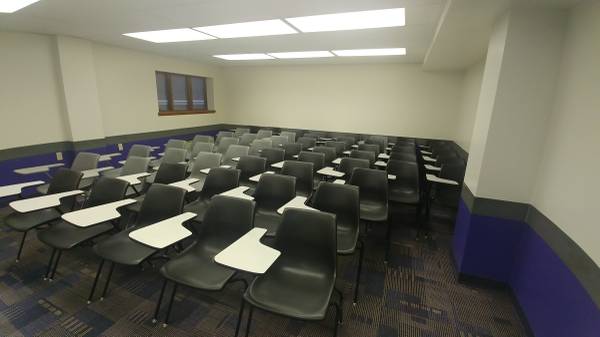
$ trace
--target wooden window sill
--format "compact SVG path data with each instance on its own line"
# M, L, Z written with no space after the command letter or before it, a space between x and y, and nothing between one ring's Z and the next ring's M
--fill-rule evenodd
M198 111L161 111L157 114L160 116L171 116L182 115L201 114L209 114L214 113L217 111L215 110L200 110Z

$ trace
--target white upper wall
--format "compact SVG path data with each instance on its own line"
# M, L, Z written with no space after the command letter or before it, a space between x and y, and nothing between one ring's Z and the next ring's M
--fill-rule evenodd
M233 67L224 68L229 113L227 121L232 123L347 132L366 133L446 139L454 139L455 125L461 101L463 77L462 72L424 72L418 64L355 64L344 65L261 66Z
M0 73L2 77L0 84L0 112L2 119L0 126L0 149L4 149L39 144L69 140L70 136L64 112L64 101L59 76L57 69L56 44L53 37L41 35L0 32Z
M552 220L584 249L595 262L600 266L600 246L597 241L600 234L596 209L600 204L598 172L600 161L597 148L600 143L600 14L600 2L586 2L573 9L569 19L559 76L555 104L548 121L548 129L543 150L543 155L536 174L536 184L531 203Z
M224 119L225 109L225 93L220 67L208 66L198 63L99 44L93 44L93 50L100 104L104 120L105 135L109 136L193 127L220 123ZM155 74L156 70L192 75L203 76L213 78L214 92L214 107L217 112L213 114L202 114L167 116L158 116L158 107Z
M484 60L473 65L466 70L462 95L462 99L456 126L456 132L454 140L463 150L469 152L473 130L474 127L482 81L485 62Z

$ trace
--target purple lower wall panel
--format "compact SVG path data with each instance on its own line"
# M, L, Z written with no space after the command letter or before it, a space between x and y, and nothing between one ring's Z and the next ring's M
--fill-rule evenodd
M600 312L586 291L571 271L538 234L530 228L523 236L516 250L516 258L509 283L531 327L537 337L563 337L567 336L580 337L600 337Z
M455 264L459 271L462 270L462 263L465 253L470 227L471 219L471 215L469 210L464 201L460 198L456 219L453 240L453 253Z
M453 242L453 252L458 270L461 274L503 282L510 286L535 337L600 337L600 311L590 296L568 267L543 239L527 223L492 217L471 214L465 203L461 200L457 217Z
M465 241L462 261L457 265L460 265L460 272L463 274L489 279L500 282L508 282L514 262L515 254L514 256L515 248L519 241L520 237L527 225L523 222L478 215L471 215L469 222L469 230Z

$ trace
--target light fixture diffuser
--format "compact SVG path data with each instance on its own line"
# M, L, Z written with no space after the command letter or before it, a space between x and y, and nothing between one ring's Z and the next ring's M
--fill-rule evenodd
M248 37L263 36L278 35L295 34L298 32L281 20L277 19L273 20L269 20L248 22L200 27L196 27L193 29L218 38L231 38Z
M156 43L180 42L191 41L205 40L216 39L211 36L189 28L182 28L180 29L175 29L163 30L129 33L123 34L123 35Z
M241 60L260 60L273 59L273 57L263 53L253 53L249 54L235 54L217 55L213 55L214 57L226 60L234 61Z
M269 53L267 54L278 59L289 59L312 58L335 57L332 53L328 51L302 51L298 52L287 52Z
M13 13L21 9L39 1L40 0L1 0L0 3L0 13Z
M379 49L362 49L340 50L334 50L332 51L335 55L343 57L360 56L399 56L406 55L406 48L381 48Z
M314 32L331 31L352 30L373 28L396 27L405 25L405 8L394 8L392 9L375 10L330 14L309 16L290 18L286 18L285 20L302 32Z

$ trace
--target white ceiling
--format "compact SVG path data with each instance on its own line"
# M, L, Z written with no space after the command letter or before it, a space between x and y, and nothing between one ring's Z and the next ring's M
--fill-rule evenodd
M281 60L251 61L250 64L382 62L422 63L436 31L446 0L222 0L42 0L13 14L0 14L0 30L65 35L79 37L107 44L200 61L224 65L248 64L249 61L225 61L211 57L216 54L371 48L407 47L407 55L399 57L343 58L301 60ZM406 27L401 27L332 32L305 33L280 36L243 38L160 44L156 44L123 36L124 33L175 28L192 27L261 20L341 12L393 8L406 7Z
M448 70L468 67L483 59L486 53L490 34L496 20L510 8L521 7L527 7L561 9L568 9L578 4L582 0L449 0L447 3L438 25L437 30L423 63L426 70Z

